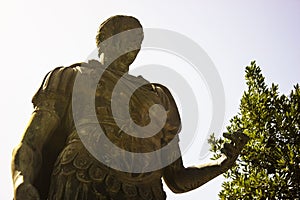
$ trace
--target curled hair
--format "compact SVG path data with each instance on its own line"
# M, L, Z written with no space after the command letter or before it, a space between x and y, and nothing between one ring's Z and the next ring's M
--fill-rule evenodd
M104 21L100 26L96 37L96 41L97 47L99 47L101 42L102 42L112 36L122 32L125 31L137 28L141 28L142 30L142 26L139 21L135 18L131 16L119 15L115 15L117 16L113 16ZM143 34L142 33L141 41L142 43L143 38Z

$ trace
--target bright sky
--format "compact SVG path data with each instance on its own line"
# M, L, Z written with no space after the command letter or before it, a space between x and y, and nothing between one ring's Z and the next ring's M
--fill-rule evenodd
M1 124L3 128L0 149L1 154L0 161L0 199L12 199L12 184L10 176L10 162L12 148L19 142L32 111L31 99L46 73L57 66L66 66L76 62L84 61L95 48L95 35L101 22L112 15L119 14L133 15L139 19L145 28L162 28L176 31L187 36L199 44L207 53L215 64L223 82L226 98L226 112L224 126L229 125L229 120L238 110L240 98L245 88L244 73L244 67L254 60L260 65L268 83L274 82L278 84L281 92L288 93L296 83L300 82L300 68L299 64L300 52L300 1L292 0L240 1L236 0L222 1L197 0L183 1L166 0L162 1L156 0L126 0L122 1L112 0L93 0L87 1L79 0L47 1L29 0L25 1L17 0L6 1L0 0L0 28L1 32L0 47L2 68L0 89L3 93L0 104L2 113ZM218 199L217 195L221 187L222 177L220 176L200 188L185 194L176 195L167 190L168 199ZM196 141L183 157L186 166L204 163L199 157L201 142ZM154 62L160 64L159 59Z

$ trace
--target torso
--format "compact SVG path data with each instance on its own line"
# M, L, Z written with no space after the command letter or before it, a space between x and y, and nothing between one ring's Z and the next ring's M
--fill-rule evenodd
M115 85L120 77L111 72L103 73L103 77L99 82L96 93L95 100L96 106L91 108L83 106L80 112L82 117L82 122L75 123L76 125L80 124L80 127L73 125L67 140L66 145L60 154L55 164L53 173L49 199L66 199L64 198L77 199L165 199L165 194L162 189L161 177L162 173L160 169L154 171L143 173L130 173L130 168L132 163L127 162L132 160L121 156L117 156L118 160L113 160L116 158L110 150L106 143L103 143L103 137L107 137L117 147L130 152L139 153L150 152L162 148L161 140L163 136L163 132L159 132L153 136L147 139L134 137L127 134L116 125L112 112L111 103L111 95ZM131 119L137 124L141 126L147 125L150 121L148 111L151 106L156 103L160 104L160 99L152 88L152 84L147 84L133 94L129 106ZM124 100L132 84L138 84L146 81L142 78L128 75L121 85L123 93L117 94L117 105L124 105ZM149 164L160 161L160 155L158 154L155 160L150 160L145 157L143 161L139 164L139 168L146 168ZM120 120L125 131L127 126L130 126L127 116L120 111L118 117ZM121 170L124 166L125 172L111 168L113 162L117 162ZM89 116L91 109L96 111L97 121ZM81 193L76 196L72 188L77 188ZM101 161L94 157L95 153L101 156ZM72 107L69 108L69 119L72 114ZM99 131L100 126L103 132ZM87 150L88 148L92 153Z

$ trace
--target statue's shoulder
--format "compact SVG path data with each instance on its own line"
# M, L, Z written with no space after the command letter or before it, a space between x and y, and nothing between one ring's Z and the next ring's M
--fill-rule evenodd
M32 101L34 105L38 104L38 102L42 101L45 99L56 99L65 100L71 95L74 81L76 77L76 75L80 69L80 67L81 63L76 63L74 64L66 67L62 66L54 68L54 69L47 73L43 80L41 85L40 87L34 96L32 100Z
M168 118L166 122L166 124L164 128L165 129L165 133L172 133L170 134L165 134L164 140L168 142L172 140L176 134L180 132L181 128L181 121L180 116L175 100L172 95L169 89L165 86L157 83L153 83L152 86L153 88L156 92L160 99L162 104L165 108L168 114Z
M64 90L66 89L66 85L69 85L69 82L73 80L80 69L81 63L76 63L74 64L66 67L62 66L61 67L57 67L49 72L44 78L42 86L46 89L54 91L59 90Z
M161 84L157 83L151 83L151 85L154 91L156 92L160 99L162 103L165 108L165 109L169 110L170 106L171 106L170 103L171 105L173 100L174 101L171 93L167 87Z

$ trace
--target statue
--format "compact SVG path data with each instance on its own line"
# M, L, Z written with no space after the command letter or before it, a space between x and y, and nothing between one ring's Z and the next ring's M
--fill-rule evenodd
M221 158L206 165L184 168L177 139L182 125L175 101L167 88L159 84L150 83L140 76L136 77L128 74L129 66L135 59L140 49L143 38L142 26L135 17L117 15L110 18L101 24L96 40L99 51L100 62L93 60L86 63L77 63L67 67L58 67L48 73L45 77L41 86L33 98L34 111L20 144L14 149L12 165L12 174L14 186L14 200L38 199L59 200L63 199L98 200L114 199L118 200L133 199L155 200L166 199L166 195L163 190L161 177L165 180L168 187L175 193L182 193L195 189L228 170L235 162L243 147L248 142L248 137L242 133L224 134L224 136L233 142L225 144L222 151L225 155ZM130 152L150 152L166 146L171 140L176 142L164 155L157 154L157 161L163 156L174 161L162 168L150 171L129 172L132 166L127 158L118 157L117 163L129 170L123 171L108 167L115 162L114 152L105 149L107 145L102 139L104 135L114 144L120 148ZM144 138L140 138L124 133L134 122L142 127L153 121L161 121L162 115L156 110L149 111L150 107L155 104L162 105L167 114L162 129L155 135ZM102 75L94 92L95 105L84 104L74 111L74 102L78 101L85 102L85 96L90 94L89 84L81 85L77 91L79 95L73 95L76 77L83 74L88 74L91 78L98 70L102 71ZM117 114L119 111L119 122L125 129L120 127L115 120L111 102L113 89L121 78L120 91L116 99ZM110 41L104 44L103 42L112 36L133 29L139 29L133 36ZM129 105L130 116L132 120L128 123L128 116L123 115L124 100L123 96L130 98ZM127 47L133 47L133 49L116 58L110 56ZM94 157L92 151L100 151L108 154L103 156L104 162ZM145 157L137 167L142 168L154 161ZM97 120L92 121L87 113L93 109L96 113ZM91 124L99 124L104 132L100 134ZM80 123L75 125L74 112L78 114ZM88 147L82 143L84 139L80 135L90 141ZM139 84L143 86L134 91L134 87ZM143 133L134 130L138 135ZM132 96L128 96L132 89ZM107 68L103 67L107 64Z

